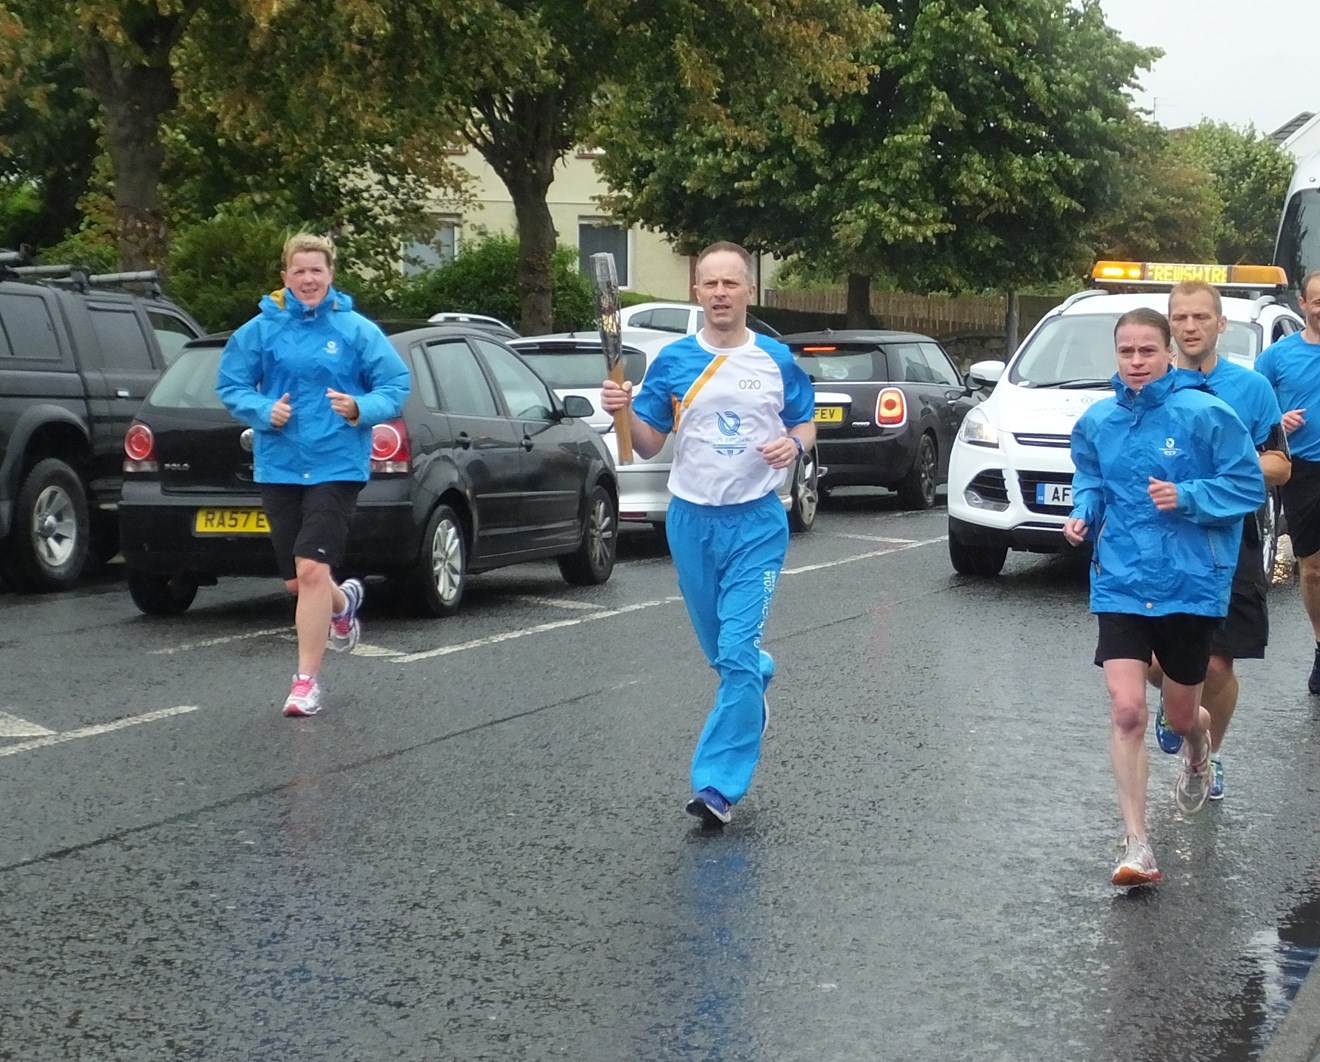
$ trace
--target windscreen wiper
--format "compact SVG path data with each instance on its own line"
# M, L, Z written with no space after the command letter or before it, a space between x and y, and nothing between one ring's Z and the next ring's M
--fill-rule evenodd
M1036 389L1046 388L1061 389L1096 389L1109 388L1111 384L1111 379L1071 379L1041 382L1030 382L1029 386Z

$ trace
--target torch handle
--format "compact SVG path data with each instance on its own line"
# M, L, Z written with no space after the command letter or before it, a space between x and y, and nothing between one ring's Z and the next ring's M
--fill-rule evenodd
M629 410L626 406L613 414L618 451L617 464L631 464L633 457ZM625 383L624 365L621 359L609 369L609 378L620 385Z

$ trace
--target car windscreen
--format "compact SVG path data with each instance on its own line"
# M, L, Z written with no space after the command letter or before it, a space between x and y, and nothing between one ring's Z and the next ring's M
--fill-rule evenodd
M813 382L868 382L888 379L888 369L883 351L873 344L861 346L833 345L817 347L809 345L792 348L794 360L807 374Z
M599 388L607 375L603 354L599 349L586 351L578 350L530 349L520 346L517 353L553 388L559 390L570 388ZM635 383L640 381L646 369L646 356L639 351L624 349L623 353L625 380Z
M149 401L152 406L163 409L221 409L225 408L216 391L217 374L223 347L217 345L185 348L159 379L150 393Z
M1009 372L1010 382L1032 386L1057 386L1068 383L1093 382L1099 385L1106 385L1117 370L1113 333L1120 314L1106 313L1057 316L1046 321L1029 340ZM1260 327L1245 322L1229 321L1225 333L1219 337L1217 353L1249 365L1260 350Z

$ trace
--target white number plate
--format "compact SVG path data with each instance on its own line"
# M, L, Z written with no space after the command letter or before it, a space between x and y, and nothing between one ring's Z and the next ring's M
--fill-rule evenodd
M1072 508L1072 484L1046 483L1038 483L1036 490L1036 503L1042 505Z

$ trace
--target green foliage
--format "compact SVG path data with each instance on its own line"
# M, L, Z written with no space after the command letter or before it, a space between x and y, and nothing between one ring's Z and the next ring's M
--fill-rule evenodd
M42 198L33 182L28 180L0 178L0 247L15 249L34 243L33 236L44 207Z
M873 69L864 93L818 94L811 127L795 124L772 108L748 109L738 136L701 118L702 106L689 100L671 77L632 77L615 93L598 129L602 166L624 215L671 234L681 242L721 236L813 259L813 269L864 276L885 274L915 290L957 290L995 287L1060 275L1077 256L1086 218L1112 201L1118 192L1112 176L1139 129L1125 91L1134 85L1134 74L1159 54L1124 41L1106 25L1096 0L1031 0L994 4L886 0L864 6L888 17L888 33L858 37L855 57Z
M424 272L405 282L398 294L387 302L375 293L369 303L377 314L422 320L437 312L446 311L485 314L516 325L521 316L518 287L519 243L515 237L499 235L488 238L474 248L466 248L454 261L441 268ZM555 251L551 264L553 331L562 331L592 327L594 320L594 301L589 281L577 271L577 251L562 246Z
M116 272L119 267L118 253L112 238L93 227L88 226L53 245L42 249L39 257L42 265L69 264L83 267L96 272Z
M1213 229L1214 261L1225 263L1270 263L1279 222L1279 210L1288 189L1295 162L1282 146L1268 137L1259 137L1251 126L1241 130L1223 123L1204 121L1194 128L1170 134L1175 151L1209 175L1209 183L1221 206Z
M279 274L283 242L296 227L267 216L234 211L180 228L173 243L168 292L211 331L233 329L255 315L260 296L280 286Z

